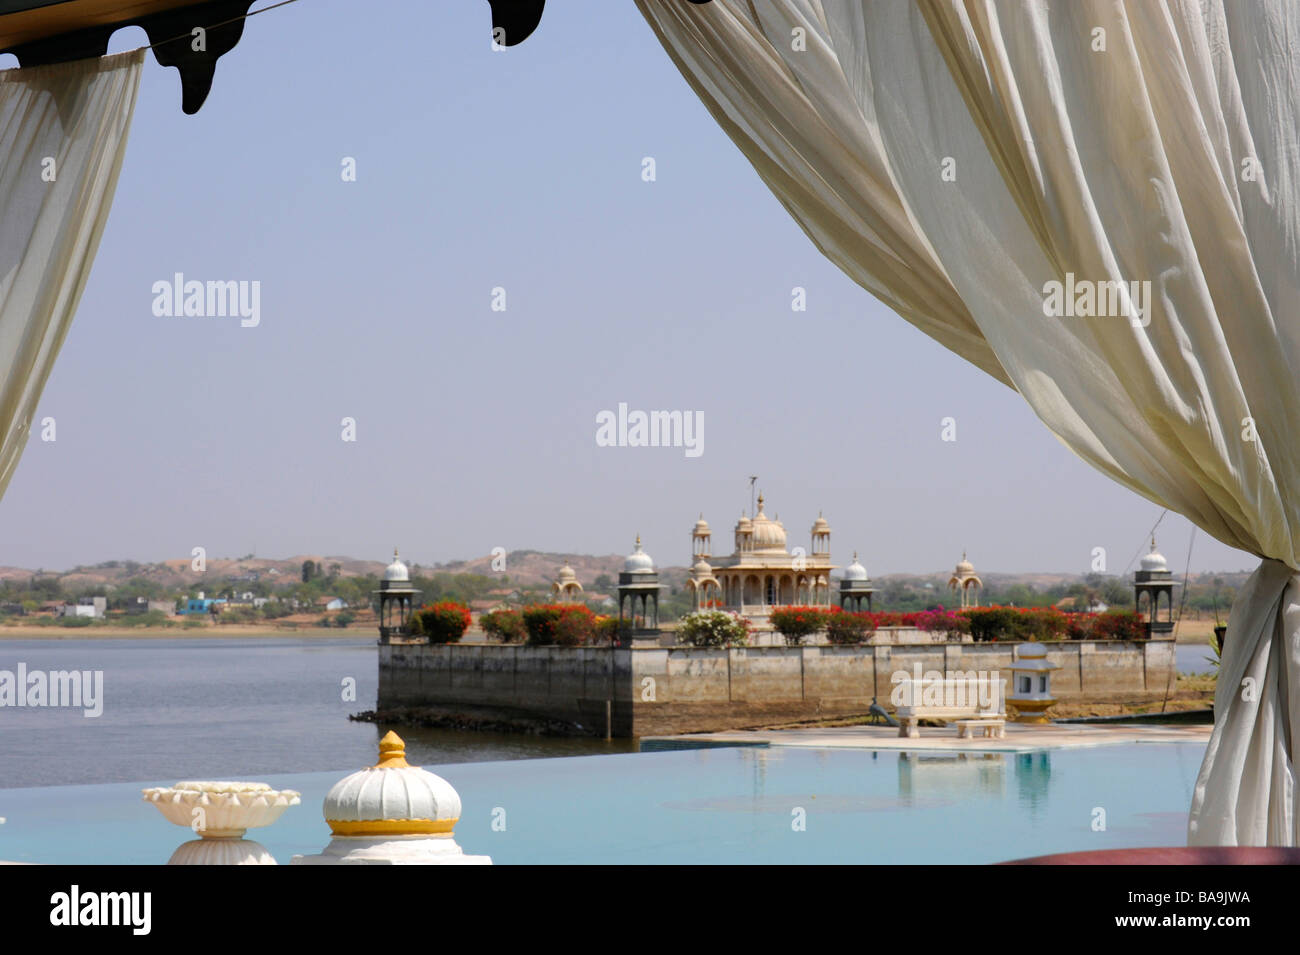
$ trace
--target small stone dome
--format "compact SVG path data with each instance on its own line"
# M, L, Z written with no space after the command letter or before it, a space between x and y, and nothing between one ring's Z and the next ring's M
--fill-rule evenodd
M965 552L963 554L963 559L956 564L954 572L956 576L968 576L974 574L974 566L966 558Z
M858 555L855 550L853 558L853 563L846 568L844 574L844 579L851 581L865 581L869 579L868 573L866 569L858 560Z
M706 561L700 558L692 567L692 572L697 576L703 576L712 574L712 566Z
M635 551L625 559L624 572L629 573L654 573L655 569L653 559L643 551L639 534L636 539Z
M332 832L340 836L451 834L461 812L461 801L454 788L439 776L406 763L404 740L390 731L379 743L379 763L346 777L335 784L324 799L323 812Z
M693 534L697 536L705 536L711 534L710 526L701 513L700 518L694 526Z
M385 570L383 580L390 582L409 582L410 579L408 567L399 559L397 548L395 548L393 561Z
M831 533L831 529L829 524L820 513L818 517L812 526L811 533L814 535Z
M1154 536L1151 543L1151 551L1141 559L1140 566L1141 570L1149 572L1167 572L1168 568L1166 558L1158 552Z
M576 575L571 566L566 563L559 571L557 580L560 582L567 582L576 581Z

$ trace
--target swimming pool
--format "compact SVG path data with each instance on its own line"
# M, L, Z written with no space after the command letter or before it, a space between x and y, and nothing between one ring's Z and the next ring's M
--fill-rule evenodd
M988 754L742 747L429 766L456 786L465 807L455 837L467 853L490 855L497 864L548 863L987 863L1052 852L1185 844L1186 815L1204 743L1149 743L1015 754ZM138 783L0 790L0 859L77 864L164 862L190 833L169 823L139 796L141 787L175 783L170 779ZM255 776L257 780L303 792L302 802L270 827L248 833L282 861L319 850L330 838L319 808L328 787L357 766L335 772Z

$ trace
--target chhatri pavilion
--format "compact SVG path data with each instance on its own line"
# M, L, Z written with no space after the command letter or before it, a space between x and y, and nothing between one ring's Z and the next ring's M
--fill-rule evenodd
M702 514L692 530L693 565L685 586L695 593L697 607L704 607L715 601L724 608L747 614L764 615L774 606L803 605L830 606L830 573L834 568L830 556L830 526L820 514L811 529L811 552L797 546L793 553L787 550L787 534L781 522L765 515L765 498L759 494L757 512L752 519L743 513L735 528L735 549L731 556L713 559L711 553L711 529Z

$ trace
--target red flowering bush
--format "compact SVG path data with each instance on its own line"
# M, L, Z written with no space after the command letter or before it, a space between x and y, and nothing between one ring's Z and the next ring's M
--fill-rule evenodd
M442 644L458 642L470 625L472 617L469 607L456 601L446 600L435 604L422 606L413 616L413 623L417 633L425 635L431 644Z
M516 610L498 610L481 615L479 622L480 626L486 634L505 643L522 642L527 634L522 617Z
M522 620L528 636L527 643L534 646L551 645L578 646L593 642L597 628L596 616L583 604L537 604L525 607L522 611Z
M924 632L943 632L948 640L959 639L961 635L971 633L971 620L963 613L941 607L919 612L913 615L915 619L912 625Z
M805 606L792 606L773 609L769 616L770 624L783 636L788 646L799 646L807 636L825 629L830 612L826 608Z
M827 639L831 644L842 645L859 645L875 633L876 628L870 614L846 612L834 607L832 612L827 615L826 622Z
M1091 638L1096 639L1135 640L1146 639L1147 633L1144 618L1134 611L1108 611L1096 615L1093 620Z

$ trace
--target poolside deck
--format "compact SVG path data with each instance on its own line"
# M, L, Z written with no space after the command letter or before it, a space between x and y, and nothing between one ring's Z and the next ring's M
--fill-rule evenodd
M1212 729L1209 725L1189 725L1023 724L1007 722L1005 738L958 738L956 726L922 727L920 738L900 738L896 727L867 725L731 731L641 738L642 751L712 746L779 746L845 749L978 752L1026 752L1137 743L1207 742Z

